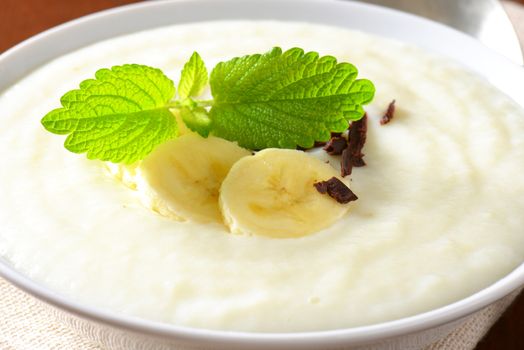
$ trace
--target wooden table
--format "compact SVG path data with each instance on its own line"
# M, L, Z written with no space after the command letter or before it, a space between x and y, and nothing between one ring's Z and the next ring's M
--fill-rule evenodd
M117 6L138 2L137 0L78 0L74 1L68 0L1 0L0 5L0 53L6 49L31 36L51 27L86 14ZM478 345L477 350L524 350L524 296L522 294L492 329L485 339ZM524 39L524 33L521 33L521 39ZM519 1L524 4L524 0Z

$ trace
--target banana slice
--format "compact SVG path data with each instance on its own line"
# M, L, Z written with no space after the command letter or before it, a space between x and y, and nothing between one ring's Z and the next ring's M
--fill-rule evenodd
M334 175L349 185L345 180L341 179L338 172L328 164L301 151L280 149L266 149L253 156L241 159L233 166L221 186L219 199L220 207L226 223L233 233L262 235L278 238L288 238L304 236L315 232L327 227L340 218L347 212L349 205L342 205L326 195L320 195L313 185L316 182L331 179Z
M195 133L189 132L160 146L156 150L143 160L137 170L137 190L141 192L142 198L146 205L162 215L179 220L215 221L222 222L222 218L218 204L218 198L220 186L233 164L243 157L248 156L251 152L240 147L235 143L220 138L212 137L204 138Z

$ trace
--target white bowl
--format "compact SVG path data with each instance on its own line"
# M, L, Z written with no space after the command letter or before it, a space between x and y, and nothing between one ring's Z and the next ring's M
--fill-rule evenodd
M156 1L127 6L84 17L44 32L16 46L0 56L0 92L35 68L54 58L97 41L123 34L170 24L222 19L268 19L306 21L360 30L418 45L435 53L450 57L482 75L524 108L524 70L466 35L436 23L396 11L359 3L322 0L295 1L289 0L277 1L202 0L198 1ZM36 283L19 273L0 257L0 274L14 284L50 305L51 311L88 337L110 348L125 349L204 349L334 349L355 348L378 349L418 349L442 338L466 320L468 316L504 297L524 284L524 263L508 275L487 288L469 297L444 307L411 317L374 325L341 330L303 333L269 334L215 331L187 328L119 315L72 301Z

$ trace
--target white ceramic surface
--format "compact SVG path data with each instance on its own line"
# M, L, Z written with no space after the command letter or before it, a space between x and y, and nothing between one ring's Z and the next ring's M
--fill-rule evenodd
M316 0L292 1L265 1L204 0L200 1L154 1L124 7L85 17L55 28L36 36L5 52L0 58L0 92L38 66L58 56L97 41L122 34L169 24L193 22L217 19L267 19L307 21L360 30L412 43L460 62L482 75L524 107L524 70L465 35L436 23L403 13L374 6L346 1ZM21 288L53 306L51 310L60 318L85 334L111 348L126 349L172 349L343 349L347 348L370 349L418 349L443 337L463 322L464 318L503 297L524 284L524 264L491 286L463 300L420 315L380 324L343 330L287 334L256 334L200 330L174 326L118 315L71 301L21 275L0 257L0 274Z

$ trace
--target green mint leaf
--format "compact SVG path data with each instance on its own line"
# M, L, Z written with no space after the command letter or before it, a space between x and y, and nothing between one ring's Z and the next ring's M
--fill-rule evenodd
M201 107L190 108L186 107L182 107L180 110L181 118L188 128L204 137L208 136L211 129L211 121L208 114L207 110L205 108Z
M210 82L211 90L214 100L210 113L214 135L233 141L237 141L241 146L252 149L260 149L272 147L286 148L311 147L315 141L328 141L331 131L341 132L347 129L349 120L359 120L364 114L362 106L372 100L375 90L373 84L367 80L355 80L358 72L354 66L348 63L338 63L334 57L328 56L321 57L315 52L304 53L303 49L293 48L283 53L281 49L277 47L267 53L244 56L220 63L211 71Z
M68 92L61 99L62 108L53 110L42 119L43 126L49 131L56 134L69 134L65 142L65 148L76 153L87 153L88 158L115 162L132 163L143 158L158 145L177 136L178 128L174 117L169 109L168 104L175 94L174 83L158 69L140 65L123 65L97 71L94 79L85 80L80 85L80 89Z
M200 95L205 87L208 81L208 73L204 63L200 56L197 52L194 52L191 57L189 61L185 64L181 74L181 76L178 88L178 93L181 99L185 99L189 97L195 97Z

